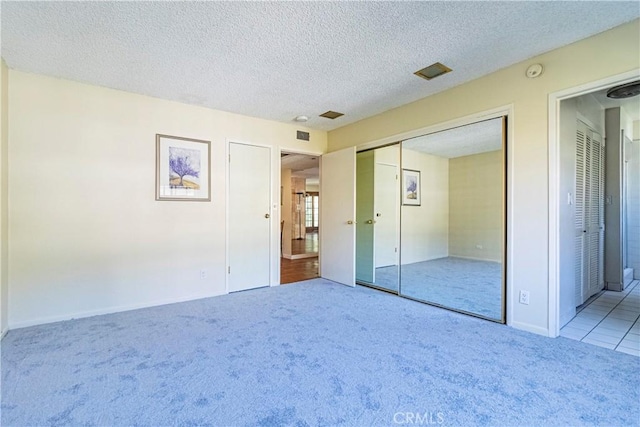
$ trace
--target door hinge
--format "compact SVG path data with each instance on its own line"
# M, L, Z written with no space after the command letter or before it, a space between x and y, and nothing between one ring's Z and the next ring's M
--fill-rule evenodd
M228 158L229 164L231 161L231 156L229 153Z
M228 266L228 274L230 274L230 266Z

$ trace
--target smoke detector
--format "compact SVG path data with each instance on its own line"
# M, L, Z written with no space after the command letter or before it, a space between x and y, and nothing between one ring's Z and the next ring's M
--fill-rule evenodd
M526 71L526 76L529 78L535 78L540 76L543 72L543 66L540 64L534 64L530 66L529 66Z

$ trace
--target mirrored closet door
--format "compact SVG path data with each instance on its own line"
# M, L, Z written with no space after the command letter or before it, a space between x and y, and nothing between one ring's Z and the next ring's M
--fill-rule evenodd
M401 220L401 240L400 295L500 322L505 322L505 287L504 283L505 237L505 165L506 117L476 123L402 141Z
M396 144L357 153L356 172L356 279L358 283L376 287L391 292L398 292L399 239L400 191L399 181L400 169L400 145Z

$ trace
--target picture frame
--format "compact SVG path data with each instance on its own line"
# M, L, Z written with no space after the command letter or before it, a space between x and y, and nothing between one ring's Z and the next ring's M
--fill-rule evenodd
M403 169L402 174L402 204L408 206L421 206L421 176L419 170Z
M210 141L160 134L156 134L156 201L211 201L210 174Z

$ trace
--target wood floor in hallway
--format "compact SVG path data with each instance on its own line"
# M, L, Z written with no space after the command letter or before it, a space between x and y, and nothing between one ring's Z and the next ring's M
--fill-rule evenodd
M281 284L285 284L319 277L319 270L318 257L296 259L292 260L281 258Z

